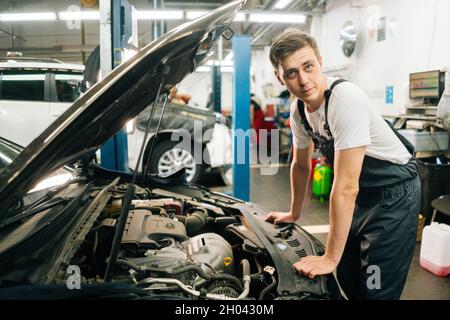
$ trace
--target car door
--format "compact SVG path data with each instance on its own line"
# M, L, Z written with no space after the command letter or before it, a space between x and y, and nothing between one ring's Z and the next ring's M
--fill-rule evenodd
M66 71L56 71L51 73L49 82L50 86L50 117L49 122L52 123L56 119L70 107L75 100L79 97L80 93L79 89L79 85L83 77L82 73L78 73Z
M49 124L49 93L47 89L48 77L45 71L35 70L4 70L1 72L0 93L0 136L12 141L20 145L26 146L44 130Z

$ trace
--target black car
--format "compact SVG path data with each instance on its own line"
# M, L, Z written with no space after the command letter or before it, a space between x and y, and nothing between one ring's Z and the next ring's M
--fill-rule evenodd
M324 250L320 242L295 224L276 226L262 220L268 209L196 186L186 185L184 172L180 171L168 177L133 175L104 169L92 161L96 150L147 106L193 71L205 58L224 30L228 28L244 1L233 1L196 20L175 29L150 44L91 88L0 172L0 299L74 299L97 298L153 299L328 299L340 297L334 276L321 276L311 279L294 272L292 264L307 255L322 255ZM32 193L28 193L41 179L69 163L76 163L73 178L58 186Z

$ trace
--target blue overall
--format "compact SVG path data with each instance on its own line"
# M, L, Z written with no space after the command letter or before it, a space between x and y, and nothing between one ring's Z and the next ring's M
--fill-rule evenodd
M408 163L401 165L367 156L364 157L363 164L359 180L359 192L357 198L351 227L343 255L337 269L337 277L341 287L349 299L400 299L414 251L420 206L421 191L416 162L413 156L414 148L411 143L398 133L392 125L387 122L390 127L412 155ZM300 114L302 124L313 141L315 146L333 167L334 161L334 139L328 124L328 103L333 87L347 80L339 79L334 82L324 94L325 102L325 118L324 129L329 138L314 132L306 119L303 102L299 99L297 103Z

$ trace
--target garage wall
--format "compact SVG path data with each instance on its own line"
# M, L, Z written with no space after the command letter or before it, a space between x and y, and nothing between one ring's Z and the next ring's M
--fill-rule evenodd
M383 114L395 114L402 113L405 105L408 101L408 82L409 73L437 69L450 65L450 42L446 34L450 28L448 17L450 10L450 0L430 0L426 1L416 0L362 0L358 1L338 0L331 2L326 14L321 17L314 17L311 32L318 40L323 56L325 70L332 74L338 74L358 83L365 90L380 109ZM352 20L358 28L360 38L355 52L351 58L345 57L339 47L339 31L346 20ZM385 16L386 26L385 41L377 41L377 21ZM393 104L386 104L385 99L386 86L393 86L394 92Z

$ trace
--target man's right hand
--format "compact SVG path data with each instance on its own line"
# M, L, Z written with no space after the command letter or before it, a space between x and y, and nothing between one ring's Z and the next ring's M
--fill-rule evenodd
M271 212L266 216L265 221L269 222L273 222L274 224L287 223L295 223L298 218L299 217L293 217L292 213L290 212Z

